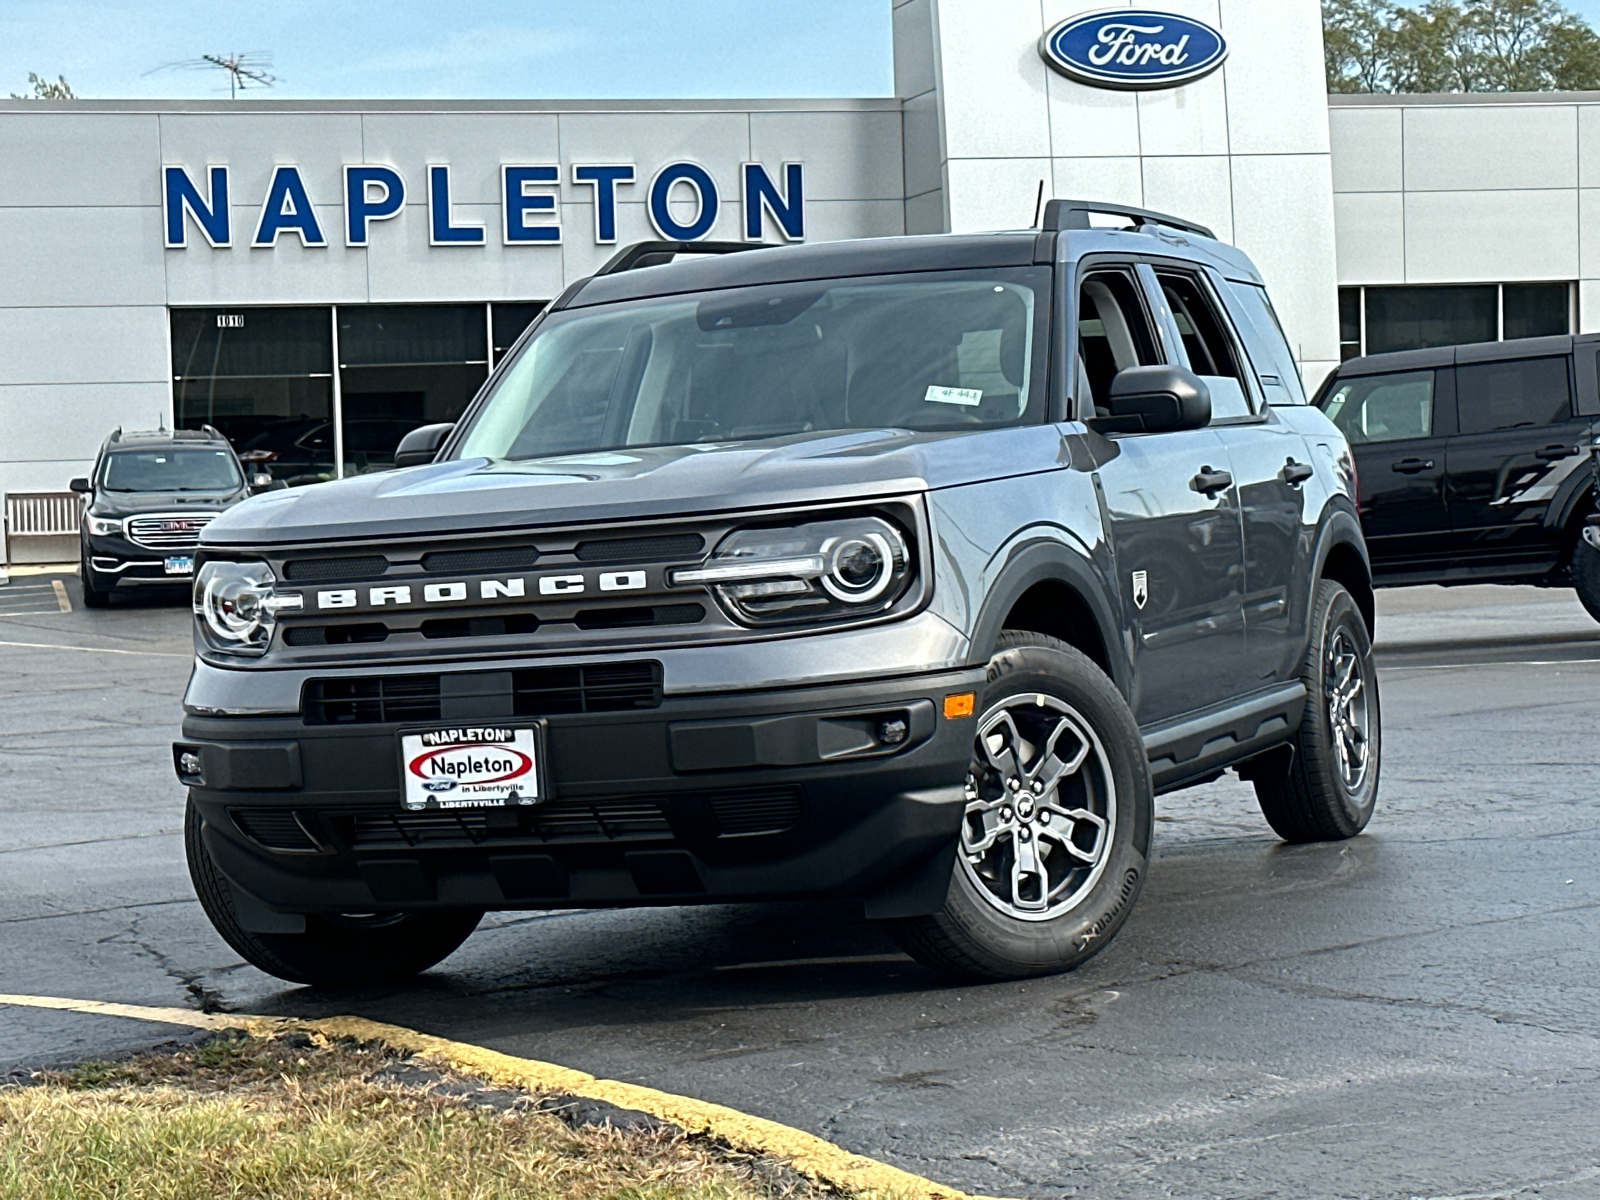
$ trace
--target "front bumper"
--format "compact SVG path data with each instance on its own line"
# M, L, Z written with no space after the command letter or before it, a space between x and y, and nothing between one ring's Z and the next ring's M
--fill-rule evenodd
M98 591L107 591L120 585L150 585L190 587L194 573L168 574L165 568L167 557L184 557L193 560L194 550L165 552L140 546L122 537L88 535L86 565L90 575L89 581Z
M854 897L866 900L869 915L898 916L930 911L941 903L961 818L974 719L943 717L944 696L981 688L982 667L885 680L695 696L667 695L658 709L620 714L549 717L546 744L552 797L536 808L404 812L399 801L399 725L309 726L297 716L187 716L176 754L197 754L202 770L183 777L204 819L206 847L251 912L273 926L274 914L403 911L451 907L499 909L678 904L804 897ZM873 731L889 718L905 718L910 733L901 745L875 744Z

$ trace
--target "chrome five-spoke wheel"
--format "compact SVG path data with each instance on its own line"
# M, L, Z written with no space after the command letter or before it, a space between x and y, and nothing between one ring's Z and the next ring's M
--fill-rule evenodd
M973 763L966 782L966 805L961 837L961 864L984 898L1006 916L1029 921L1048 921L1070 910L1092 891L1103 871L1116 831L1117 807L1112 768L1105 749L1084 717L1061 699L1045 694L1010 695L985 712L978 725Z

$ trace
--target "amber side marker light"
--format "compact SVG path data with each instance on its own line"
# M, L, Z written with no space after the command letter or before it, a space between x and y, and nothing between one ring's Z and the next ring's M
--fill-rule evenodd
M943 714L946 719L956 719L971 716L975 709L975 692L965 692L945 696L943 702Z

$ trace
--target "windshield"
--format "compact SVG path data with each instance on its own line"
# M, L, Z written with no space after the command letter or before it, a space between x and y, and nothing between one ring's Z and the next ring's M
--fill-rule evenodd
M159 450L117 451L107 456L102 485L107 491L127 493L202 491L231 491L241 486L242 481L229 450L164 448Z
M555 313L545 320L472 418L457 456L514 459L641 446L703 444L852 429L967 430L1041 421L1044 408L1043 372L1033 362L1047 330L1049 268L1015 268L746 287Z

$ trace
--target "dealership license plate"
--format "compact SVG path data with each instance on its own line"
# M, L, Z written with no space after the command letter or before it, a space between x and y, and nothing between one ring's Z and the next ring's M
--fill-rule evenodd
M466 726L401 734L403 805L408 810L495 807L536 804L542 799L540 730L536 727Z
M189 575L193 573L194 567L194 561L193 556L169 556L165 558L164 563L165 575Z

